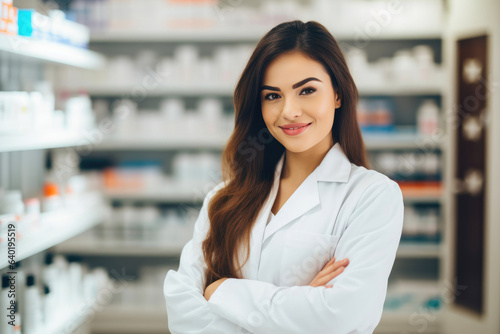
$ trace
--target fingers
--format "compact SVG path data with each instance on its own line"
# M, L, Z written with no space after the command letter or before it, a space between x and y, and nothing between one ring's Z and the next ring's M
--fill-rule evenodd
M329 261L330 264L325 265L324 270L323 268L321 272L320 270L321 275L325 275L330 273L338 269L338 268L342 266L346 266L349 264L349 260L346 258L342 260L334 263L330 263L333 261Z
M346 258L340 261L335 262L335 256L331 260L326 263L321 271L320 271L309 285L314 287L323 286L342 272L349 263L349 260Z
M318 287L319 286L323 286L336 277L344 271L345 267L340 267L331 273L318 279L316 283Z
M335 257L334 257L326 263L322 269L322 270L326 268L330 265L334 263L335 261Z

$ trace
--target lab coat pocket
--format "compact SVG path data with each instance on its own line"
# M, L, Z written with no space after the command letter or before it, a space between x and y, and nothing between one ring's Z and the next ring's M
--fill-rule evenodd
M283 246L282 260L280 266L280 286L303 286L309 284L324 266L333 256L337 244L341 235L331 235L298 230L285 231Z

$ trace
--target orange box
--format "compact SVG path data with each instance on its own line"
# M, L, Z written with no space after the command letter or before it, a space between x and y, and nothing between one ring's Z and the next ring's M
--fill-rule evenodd
M0 26L0 32L12 35L18 35L18 22L17 17L18 13L18 9L12 5L12 1L2 1L1 5Z

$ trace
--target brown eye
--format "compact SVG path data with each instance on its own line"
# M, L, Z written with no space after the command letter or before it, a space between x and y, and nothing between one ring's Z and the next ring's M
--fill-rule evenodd
M274 100L277 98L270 98L270 96L279 96L278 94L274 93L270 93L264 96L266 97L263 97L267 100Z
M316 89L311 87L308 87L304 89L304 91L303 89L301 93L307 91L311 92L309 93L304 95L308 95L316 91ZM303 95L302 93L301 95Z

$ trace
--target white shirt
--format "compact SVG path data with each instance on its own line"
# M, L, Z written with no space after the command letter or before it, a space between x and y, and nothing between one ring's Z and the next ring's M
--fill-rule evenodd
M274 183L270 195L260 211L251 233L249 259L241 271L243 279L229 278L221 284L208 301L203 297L204 275L206 267L200 247L209 227L207 212L208 200L225 184L219 183L206 196L195 226L193 238L183 248L178 271L169 270L164 283L164 289L170 332L175 333L256 333L260 334L327 333L343 334L372 333L380 320L386 295L388 277L392 268L401 236L404 210L402 194L398 184L381 173L351 164L337 142L328 152L320 164L304 181L284 204L275 216L270 214L277 192L284 159L284 153L276 166ZM349 257L350 263L343 272L327 284L333 284L333 288L313 287L307 285L333 256L338 260ZM243 259L247 252L239 252Z

